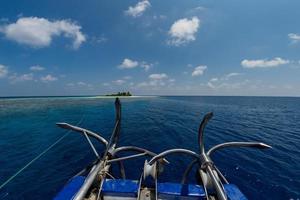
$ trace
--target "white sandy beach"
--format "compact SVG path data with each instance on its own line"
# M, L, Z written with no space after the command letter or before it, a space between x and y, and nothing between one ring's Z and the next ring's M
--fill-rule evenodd
M121 98L154 98L159 96L103 96L99 95L101 96L96 96L86 97L89 98L97 98L101 99L114 98L118 98L116 97Z

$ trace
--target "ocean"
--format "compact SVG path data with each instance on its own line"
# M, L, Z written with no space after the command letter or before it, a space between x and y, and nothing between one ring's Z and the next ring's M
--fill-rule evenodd
M223 142L236 141L260 141L271 145L273 149L261 150L245 148L234 148L218 151L211 158L231 183L236 184L249 199L295 200L300 198L300 98L284 97L225 97L179 96L177 97L153 97L127 98L121 99L122 105L122 123L120 145L133 145L144 147L157 153L170 148L187 148L198 152L197 135L198 127L205 113L212 111L214 116L207 126L205 134L205 141L206 149ZM0 189L0 199L27 200L52 199L56 194L72 176L94 160L95 156L90 148L88 143L82 135L61 129L56 126L55 122L65 122L73 124L80 123L80 126L97 132L108 139L112 131L114 123L114 99L107 99L88 97L50 97L46 98L0 98L0 185L61 137L67 133L68 135L11 181ZM170 164L166 166L159 180L171 182L180 181L186 165L192 160L189 156L169 156ZM142 172L143 158L125 162L126 174L128 178L137 179ZM193 174L188 178L191 183L196 182ZM99 152L104 148L100 145L96 145Z

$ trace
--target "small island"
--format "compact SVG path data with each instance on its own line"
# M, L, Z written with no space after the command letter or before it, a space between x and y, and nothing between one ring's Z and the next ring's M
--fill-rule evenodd
M128 91L126 92L121 92L110 94L104 95L107 96L132 96L132 94Z

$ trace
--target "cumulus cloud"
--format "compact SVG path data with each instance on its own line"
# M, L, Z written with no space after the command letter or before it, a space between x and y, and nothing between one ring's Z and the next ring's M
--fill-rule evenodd
M193 72L192 71L192 76L199 76L204 74L204 72L207 68L207 66L201 65L196 67L195 68Z
M195 7L194 10L197 10L202 11L207 9L208 8L201 6L197 6L199 7Z
M164 73L160 73L162 74L153 74L149 75L149 78L155 80L160 80L168 78L168 76Z
M87 86L91 85L87 83L82 81L77 82L77 85L80 86Z
M232 72L233 73L229 73L222 76L218 78L218 77L211 78L208 82L207 85L208 87L213 89L218 88L224 87L227 86L225 87L232 85L237 85L237 83L232 83L231 81L232 77L234 77L242 75L242 73Z
M162 87L169 87L175 84L175 79L169 77L167 74L163 73L159 73L157 74L152 74L148 76L148 80L145 81L137 84L136 83L135 88L139 88L158 89Z
M32 47L39 48L46 47L50 45L54 36L59 36L63 35L65 37L70 38L74 41L72 45L74 49L78 49L82 43L86 41L86 37L81 31L81 26L69 20L61 20L51 21L47 19L43 18L33 17L21 17L14 23L9 24L1 27L0 31L5 34L6 38L17 42L18 43L28 45Z
M180 19L174 22L169 31L169 36L171 37L168 43L172 45L179 46L190 42L195 40L196 38L196 34L200 26L200 20L197 18L199 17L194 17L191 19L186 18Z
M114 84L119 85L123 85L126 81L121 79L113 81L112 81Z
M74 87L78 88L78 87L82 88L93 89L93 85L92 84L81 81L74 83L68 83L67 86L73 88Z
M164 73L159 73L161 74L153 74L149 75L149 77L147 78L151 79L147 82L143 82L139 84L138 83L138 87L144 87L149 86L153 87L160 86L165 86L166 84L167 78L168 80L168 75Z
M110 83L104 82L106 83L101 84L104 86L110 86Z
M119 65L119 68L122 69L129 69L137 67L139 63L137 62L139 61L135 61L128 58L125 58L122 63L123 64Z
M290 62L289 60L285 60L279 57L277 57L275 58L270 60L264 59L252 60L248 60L246 59L241 62L241 65L245 68L269 68L276 67L280 65L288 64Z
M233 77L235 77L243 75L242 73L234 72L230 72L232 73L225 74L220 77L216 77L212 78L207 82L206 86L211 89L215 90L226 89L226 90L239 89L246 85L249 81L246 79L242 79L238 78L236 81Z
M8 68L5 66L0 64L0 78L2 78L6 77L6 76L8 73Z
M300 42L300 35L299 34L291 33L289 34L288 35L289 39L294 43Z
M33 73L30 73L19 75L15 73L16 74L11 75L9 78L12 84L13 83L26 81L30 81L34 80L34 76Z
M208 87L214 89L217 87L212 83L214 81L209 81L207 84Z
M52 82L58 80L58 78L53 76L49 74L48 75L41 77L40 80L44 82Z
M111 81L114 85L120 85L118 86L126 84L133 78L130 76L125 76L120 79ZM108 83L104 83L103 86L109 86L112 84Z
M239 73L234 72L232 73L227 74L223 77L225 78L221 78L227 80L231 78L232 77L241 75L243 74Z
M139 2L134 6L132 7L131 5L128 9L128 10L125 11L125 15L126 14L133 17L138 17L142 15L151 5L149 1L148 0L144 0Z
M117 67L120 69L130 69L134 68L139 67L143 68L146 72L147 71L154 65L152 63L148 63L144 61L138 61L132 60L128 58L125 58L122 63Z
M43 71L45 68L39 65L33 65L35 66L31 66L30 69L32 71Z
M212 78L211 77L210 82L215 82L219 80L219 79L215 77L216 78Z
M215 90L221 89L224 90L222 89L230 90L241 89L241 88L249 83L249 80L245 80L241 82L227 83L229 82L215 83L214 83L210 81L207 84L208 87Z
M94 36L89 38L89 40L92 42L90 43L96 44L100 44L104 43L108 41L108 38L103 35L99 36Z
M153 64L145 62L146 61L142 61L140 65L143 69L144 68L145 71L148 71L153 65Z

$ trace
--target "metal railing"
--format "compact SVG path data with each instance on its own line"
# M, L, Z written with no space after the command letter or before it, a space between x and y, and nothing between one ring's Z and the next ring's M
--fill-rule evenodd
M116 147L120 136L121 128L121 104L119 98L116 98L115 103L116 116L114 128L111 136L109 142L104 138L98 134L92 131L79 127L66 123L56 123L56 125L62 128L72 130L81 134L84 135L98 160L91 169L86 177L84 182L82 186L73 198L73 200L80 200L84 199L91 187L94 182L98 182L99 187L98 190L98 200L100 196L103 183L112 163L118 163L119 165L122 177L125 179L125 173L124 166L122 162L123 161L143 156L148 156L152 157L158 155L153 152L143 148L134 146L128 146ZM104 152L100 158L99 154L96 149L89 137L92 137L105 146ZM137 152L137 154L122 157L118 157L119 152ZM163 159L163 163L170 163L165 159Z
M223 200L228 200L227 195L223 185L228 183L225 177L214 164L210 156L218 150L230 147L249 147L263 149L272 147L268 145L260 142L229 142L216 145L211 148L207 151L205 151L204 138L204 131L207 124L213 116L213 113L207 113L204 117L200 124L198 132L198 140L199 152L195 152L187 149L170 149L157 154L144 148L133 146L127 146L117 147L121 130L121 105L120 100L116 98L115 103L116 117L113 131L109 141L98 134L89 130L65 123L56 123L59 127L75 131L84 135L97 158L97 160L87 175L84 183L73 199L76 200L82 200L87 196L87 192L91 190L92 185L96 182L98 186L97 200L100 198L103 183L107 175L111 176L109 172L112 163L118 163L122 178L125 179L125 171L123 161L136 158L143 156L151 156L149 163L146 159L144 166L143 172L141 176L139 185L142 187L142 183L149 175L154 179L156 187L159 173L162 172L161 165L170 163L166 159L166 157L172 154L179 154L188 155L194 158L192 162L187 167L180 183L185 184L188 176L194 166L197 164L201 180L207 199L214 196L214 199ZM89 137L93 138L105 146L104 154L99 154ZM135 152L135 154L119 157L120 152ZM139 189L138 198L140 197L140 191ZM157 199L157 189L156 191L156 195L155 199Z
M212 118L213 114L212 112L206 114L203 119L199 127L198 136L199 153L197 153L187 149L173 149L167 150L155 156L148 162L146 162L144 169L144 177L151 175L157 180L157 167L151 166L155 163L160 159L164 158L171 154L185 154L191 156L195 158L188 166L185 171L183 175L181 183L185 184L188 176L191 170L196 163L199 167L198 169L205 192L207 198L212 195L215 199L222 200L228 200L227 195L225 189L224 191L223 183L228 184L228 182L225 177L215 165L210 157L212 153L224 148L233 147L249 147L261 149L270 148L272 147L268 145L260 142L229 142L216 145L211 148L206 152L204 142L204 130L208 122Z

